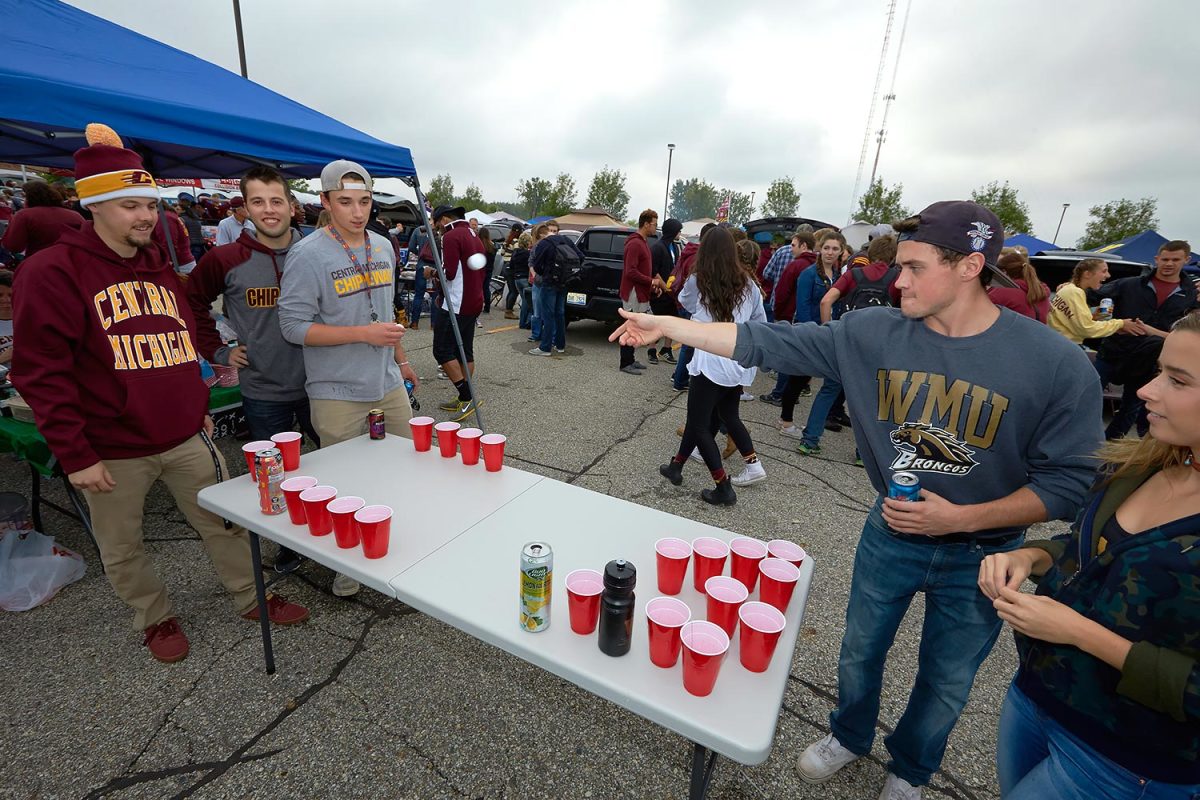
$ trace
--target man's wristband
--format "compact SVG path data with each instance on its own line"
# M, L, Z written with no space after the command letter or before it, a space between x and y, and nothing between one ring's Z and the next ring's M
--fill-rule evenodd
M397 362L397 365L402 367L403 366L410 365L410 362L406 360L406 361Z

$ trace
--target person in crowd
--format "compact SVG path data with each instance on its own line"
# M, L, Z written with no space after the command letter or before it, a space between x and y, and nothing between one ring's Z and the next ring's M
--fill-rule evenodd
M55 187L43 181L36 180L25 183L25 206L14 213L0 242L3 247L13 253L22 253L28 257L55 243L66 230L81 230L84 220L80 214L64 207L62 196Z
M165 255L168 261L179 275L184 276L185 283L196 264L192 253L189 236L185 223L175 211L166 207L159 215L158 222L153 232L153 239ZM168 234L171 238L168 245Z
M533 235L531 231L523 231L516 241L508 266L509 278L511 282L510 293L506 303L510 301L515 305L516 296L522 298L521 309L518 319L518 329L527 329L531 328L532 302L526 302L526 291L529 287L529 262L530 252L533 245Z
M6 194L0 193L0 221L7 222L12 219L15 212L12 203L11 197Z
M189 248L192 255L192 260L198 263L207 250L202 230L203 220L194 198L190 193L183 192L178 196L179 208L179 216L186 229L189 243Z
M319 234L322 230L332 224L332 217L328 209L323 208L321 212L318 215L317 220L313 234Z
M1100 451L1100 474L1070 532L1006 553L989 554L980 565L977 584L1000 616L1014 631L1020 665L1001 710L996 758L1001 794L1006 800L1072 800L1076 798L1194 798L1200 795L1200 585L1200 372L1200 314L1182 317L1162 343L1158 375L1138 390L1148 409L1149 431L1143 438L1112 441ZM1019 592L1026 577L1038 580L1036 595Z
M794 248L784 246L785 242L781 240L771 257L762 268L759 274L759 283L768 296L768 300L765 306L769 321L775 321L773 310L774 287L783 271L796 257ZM798 227L794 233L806 232L811 234L812 230L810 225L803 225Z
M785 323L791 323L798 307L797 298L799 276L817 260L815 236L808 232L801 232L793 235L790 246L792 259L776 278L771 297L767 301L773 310L773 319ZM775 386L771 392L759 396L760 400L772 405L781 405L792 377L778 372ZM811 396L810 376L796 376L796 381L792 387L798 396Z
M430 252L430 258L425 257L424 250L429 241L428 229L423 225L413 230L407 242L408 253L416 257L417 261L414 273L414 288L410 307L408 311L408 329L413 330L419 329L420 320L425 303L427 290L427 283L426 270L434 267Z
M167 592L145 551L141 521L146 496L155 480L162 479L190 524L199 534L239 614L250 620L259 619L248 534L198 506L197 492L228 477L225 461L211 441L212 421L207 417L208 391L200 377L193 337L195 323L179 280L152 241L159 199L158 188L136 152L123 148L117 135L105 126L88 125L87 146L74 153L76 189L95 220L64 232L57 242L27 260L17 276L14 293L16 328L21 331L22 350L14 354L13 383L32 409L40 431L73 486L84 492L106 576L119 597L134 610L134 623L154 659L171 663L187 656L189 643L172 611ZM264 609L271 622L290 625L308 619L308 610L273 593Z
M490 231L486 227L476 230L478 239L483 246L483 252L487 262L483 270L483 304L481 313L490 315L491 305L491 278L497 254L497 249L491 238ZM477 327L482 327L482 323L476 320Z
M520 223L513 223L506 237L502 250L504 262L504 273L507 289L505 301L505 319L519 319L515 309L517 298L523 294L518 285L518 281L522 278L522 273L515 269L512 260L522 236L524 226ZM520 327L524 327L523 323Z
M541 286L539 317L541 321L541 338L538 346L529 351L530 355L545 356L565 352L565 340L566 330L565 307L566 299L565 284L573 268L582 262L583 255L572 241L559 233L552 233L544 238L537 250L536 258L530 261L531 270L535 273Z
M478 234L479 225L479 221L477 217L472 217L469 221L469 227L472 233Z
M9 181L3 192L9 203L13 207L14 211L18 211L24 209L24 198L23 193L18 193L15 182Z
M998 267L1016 284L1014 287L994 286L989 287L989 296L997 306L1004 307L1044 323L1048 321L1050 292L1048 286L1039 279L1033 266L1024 256L1016 252L1002 254L998 261Z
M0 365L7 365L12 361L14 350L14 340L13 305L12 289L14 276L10 270L0 270Z
M651 312L658 315L676 315L676 296L668 290L668 285L682 252L682 247L677 240L682 230L682 222L674 218L669 218L663 224L660 237L651 247L652 271L661 284L652 292L650 300ZM673 355L672 342L665 340L656 354L653 344L647 353L649 364L657 364L660 357L667 362L673 364L677 361Z
M731 506L736 503L735 484L723 468L722 457L715 440L714 412L743 456L746 467L736 478L736 485L749 485L766 479L765 469L759 460L749 433L738 415L742 386L753 381L755 368L743 366L728 358L698 346L689 363L690 385L687 407L687 423L677 452L672 460L658 469L674 485L682 485L682 468L693 449L698 449L714 481L714 488L701 490L701 499L710 504ZM697 324L712 322L739 323L766 320L761 293L750 272L739 263L733 238L728 229L718 228L709 232L700 245L695 268L679 294L680 302ZM662 321L676 318L633 313L632 320L644 316ZM638 341L653 342L657 337L643 337Z
M1003 242L1003 227L994 213L972 201L937 202L898 224L901 308L875 307L855 311L825 325L711 324L622 312L626 320L610 338L632 346L665 335L749 367L769 362L794 373L820 375L845 384L856 437L878 499L869 514L857 548L839 664L838 707L831 716L832 732L806 748L798 763L801 778L819 784L870 751L875 737L885 659L915 593L925 592L918 672L905 712L885 742L891 758L881 800L914 800L940 765L948 737L965 704L977 670L996 641L1001 624L990 601L977 588L979 564L986 556L1018 548L1029 525L1048 519L1070 519L1078 510L1092 476L1091 456L1100 442L1100 386L1084 353L1044 326L1017 314L1001 314L985 293ZM921 503L888 498L891 473L909 471L919 476Z
M690 314L678 301L678 295L692 271L699 248L699 242L688 242L683 248L679 260L673 273L669 290L676 298L676 315L689 320ZM680 346L678 360L672 378L672 388L678 391L686 391L691 383L688 371L688 363L695 349L685 344ZM710 222L702 226L699 238L702 242L705 236L717 224Z
M243 411L252 440L266 440L275 434L299 428L317 448L321 443L311 422L309 400L306 392L303 347L283 339L276 305L288 250L302 238L291 226L287 184L282 175L270 167L255 167L244 175L239 186L255 230L244 230L237 241L216 247L203 257L191 275L187 287L187 299L197 323L195 339L201 355L213 363L238 368ZM226 345L218 332L211 311L216 300L221 299L223 312L239 337L235 346ZM293 571L301 562L297 553L281 546L274 565L279 572ZM334 594L350 587L335 580Z
M832 286L832 276L825 261L810 249L802 251L798 260L803 265L795 280L795 308L792 318L793 324L813 323L821 324L820 303L824 296ZM794 425L794 410L799 397L811 395L811 376L789 376L782 395L780 418L778 425L781 434L794 439L803 439L802 430ZM815 246L815 239L810 233L796 235L807 238L800 240L803 246L808 247L810 240ZM834 308L833 318L841 318L840 304ZM787 269L784 276L791 281Z
M1172 325L1186 314L1200 306L1195 278L1183 273L1183 267L1190 255L1190 246L1186 241L1174 240L1161 245L1155 258L1155 270L1143 276L1122 278L1102 285L1096 293L1099 297L1113 299L1113 318L1138 320L1146 336L1112 336L1102 339L1095 364L1102 384L1116 383L1123 387L1122 400L1105 433L1107 440L1125 436L1136 421L1139 435L1144 435L1149 425L1136 391L1153 377L1163 341Z
M290 212L290 226L298 231L303 225L307 224L306 214L300 201L294 194L292 194L289 187L289 193L288 197Z
M530 289L530 334L528 342L541 342L542 324L540 312L540 300L541 284L540 279L531 267L541 241L550 235L550 226L544 221L533 228L533 242L530 250L529 261L530 266L527 277Z
M759 289L761 298L764 302L767 298L766 293L762 291L757 274L760 262L761 250L757 242L747 237L740 238L735 235L738 229L733 229L731 233L735 240L735 251L738 263L746 272L753 285ZM753 401L755 397L751 390L754 379L757 373L747 372L743 377L744 381L740 397L740 401ZM728 448L732 440L722 424L721 429L727 436L726 444ZM727 453L723 453L723 457L727 457ZM742 485L735 481L734 485Z
M1100 339L1119 333L1145 335L1145 330L1136 320L1124 319L1101 320L1096 318L1088 305L1086 292L1094 292L1109 278L1108 265L1102 258L1082 259L1076 264L1070 281L1059 286L1050 301L1047 322L1050 328L1060 333L1076 344L1082 345L1084 339Z
M440 288L443 298L437 315L433 321L433 356L457 391L457 396L439 406L442 411L449 412L454 421L462 421L474 414L478 402L471 394L468 376L474 375L475 363L473 346L476 322L483 305L485 269L472 269L467 265L471 256L484 253L483 244L464 218L465 212L462 207L439 206L433 213L434 224L441 230L442 268L448 284ZM453 328L456 324L466 362L462 362Z
M657 231L659 214L651 209L646 209L638 216L638 229L628 236L624 245L622 274L619 291L623 308L634 313L644 313L650 310L649 300L656 286L648 239ZM632 375L639 375L647 367L636 360L634 348L621 345L619 371Z
M244 230L253 230L253 224L249 219L245 206L244 197L236 196L229 201L230 215L220 220L215 238L215 245L218 246L236 241Z
M276 305L283 340L302 348L306 390L313 427L321 446L327 447L366 433L368 411L379 409L384 412L386 432L410 438L411 405L403 380L420 383L407 358L401 338L405 328L392 322L394 283L394 252L388 240L366 229L372 200L370 175L359 163L338 159L323 167L320 178L322 204L331 215L331 224L291 245L278 278L280 288ZM339 575L336 592L344 597L358 591L357 582ZM256 358L251 341L248 359Z

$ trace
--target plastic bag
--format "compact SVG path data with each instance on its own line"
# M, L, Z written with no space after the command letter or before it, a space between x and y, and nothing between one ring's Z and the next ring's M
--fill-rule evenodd
M66 548L55 544L54 538L35 531L10 530L0 531L0 609L8 611L26 611L50 600L61 588L82 578L86 571L86 564L81 556Z

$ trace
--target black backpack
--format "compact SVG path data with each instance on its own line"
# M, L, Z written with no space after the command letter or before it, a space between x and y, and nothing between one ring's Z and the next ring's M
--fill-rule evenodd
M576 247L564 238L565 240L555 243L554 262L542 277L547 286L558 287L564 286L567 281L580 266L582 262L579 252Z
M847 310L854 310L873 307L892 307L893 303L890 295L889 288L899 275L899 268L893 265L879 278L873 281L867 279L863 268L855 267L851 270L856 286L847 300Z

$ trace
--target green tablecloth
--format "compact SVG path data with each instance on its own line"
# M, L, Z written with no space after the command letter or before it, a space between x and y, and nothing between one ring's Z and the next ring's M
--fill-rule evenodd
M50 478L54 475L57 463L44 439L38 431L34 423L21 421L11 417L0 417L0 453L13 453L20 459L28 461L38 472ZM240 387L213 387L210 391L209 409L220 409L240 405L241 401Z

